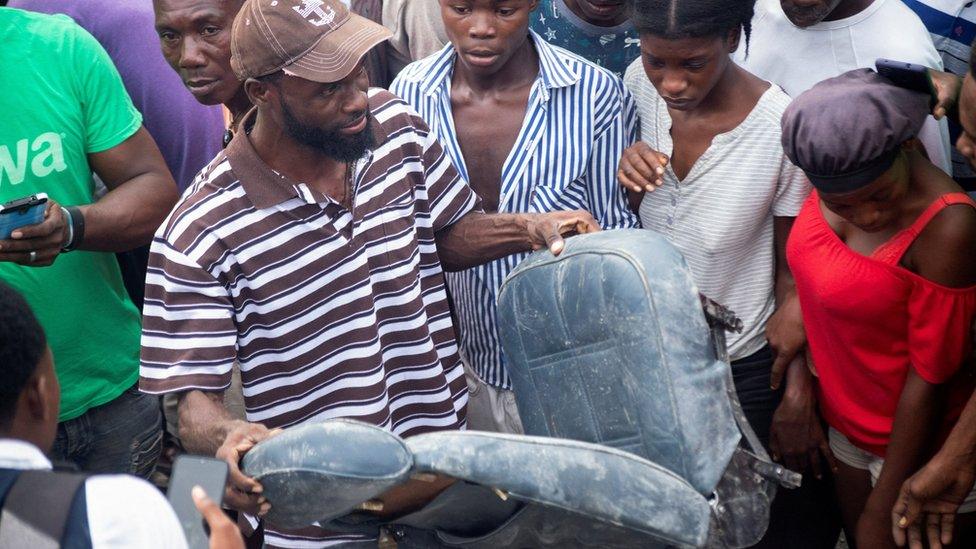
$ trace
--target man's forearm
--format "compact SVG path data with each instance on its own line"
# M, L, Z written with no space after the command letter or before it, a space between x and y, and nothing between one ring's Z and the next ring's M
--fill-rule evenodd
M803 353L801 352L796 359L792 360L787 368L785 377L784 400L800 399L803 400L811 399L815 402L816 397L814 391L814 380L806 360L801 360Z
M84 250L116 252L130 250L149 243L157 229L172 209L178 197L174 186L154 172L148 172L132 179L112 190L96 203L80 207L84 219L85 227L84 238L79 248Z
M530 251L534 248L527 229L528 219L525 214L496 214L470 213L454 224L436 234L436 240L440 261L445 271L457 271L466 269L517 253Z
M180 395L178 411L180 439L185 449L194 454L213 456L224 441L228 432L236 426L244 422L233 417L223 404L223 395L219 393L194 390Z

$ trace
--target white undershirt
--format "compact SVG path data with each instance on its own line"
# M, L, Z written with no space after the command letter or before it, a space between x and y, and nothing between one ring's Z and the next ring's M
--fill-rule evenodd
M139 548L182 549L187 547L184 535L177 517L167 501L158 490L144 480L128 475L98 475L87 478L85 485L88 520L93 549ZM52 465L36 446L20 440L0 438L0 468L20 470L50 470Z
M738 64L755 75L778 85L794 98L821 81L858 68L874 68L876 59L883 58L917 64L941 70L943 66L941 58L921 20L899 0L877 0L858 14L837 21L825 21L804 29L794 26L785 15L778 0L759 0L756 6L748 55L744 37L733 57ZM951 162L948 126L945 118L940 122L930 116L918 135L934 164L951 174Z

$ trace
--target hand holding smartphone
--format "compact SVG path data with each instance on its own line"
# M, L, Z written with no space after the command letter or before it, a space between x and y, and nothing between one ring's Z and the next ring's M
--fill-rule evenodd
M919 92L930 96L930 108L935 106L938 99L938 95L930 75L928 68L921 65L880 58L875 63L877 72L899 87Z
M219 507L222 500L228 473L228 466L225 461L201 456L181 455L176 458L167 496L182 526L189 549L208 549L210 545L204 519L198 511L191 493L194 487L201 487L206 494Z
M0 207L0 240L10 239L13 232L18 228L41 223L44 219L48 196L44 193L37 193L32 195L4 203Z
M194 486L191 492L191 496L198 511L203 517L210 529L210 549L245 549L244 539L238 527L222 509L219 505L209 498L201 486Z

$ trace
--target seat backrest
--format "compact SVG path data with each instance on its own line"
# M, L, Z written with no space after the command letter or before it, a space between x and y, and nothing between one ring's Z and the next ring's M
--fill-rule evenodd
M572 439L615 447L635 454L679 474L704 496L710 495L726 469L740 438L728 397L728 364L719 361L690 271L680 253L661 236L646 230L616 230L569 238L560 257L543 251L525 259L503 284L498 300L499 330L520 414L527 434Z

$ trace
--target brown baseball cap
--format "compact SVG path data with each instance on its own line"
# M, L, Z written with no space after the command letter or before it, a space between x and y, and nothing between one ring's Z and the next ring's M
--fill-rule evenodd
M263 76L283 69L288 74L316 82L329 83L341 80L350 74L369 50L390 37L392 33L382 26L351 12L340 0L246 0L233 23L231 46L231 66L239 79Z

